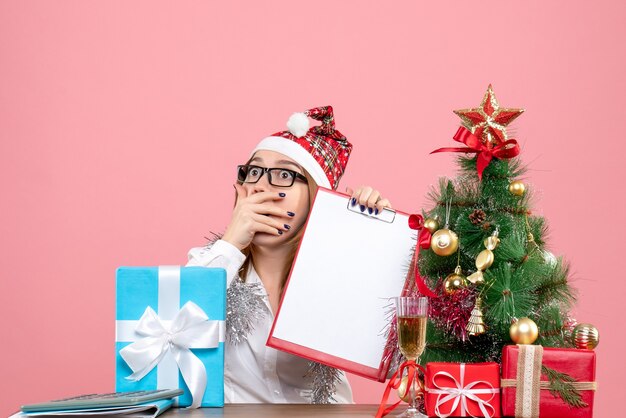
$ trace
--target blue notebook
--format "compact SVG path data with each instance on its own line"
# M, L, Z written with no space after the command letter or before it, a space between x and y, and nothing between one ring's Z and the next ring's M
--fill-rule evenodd
M9 418L28 417L36 417L40 418L49 417L92 417L104 416L109 417L118 415L121 416L131 416L134 418L153 418L158 416L168 409L173 405L173 399L162 399L140 404L125 406L116 406L59 410L51 410L36 412L20 412L13 415Z

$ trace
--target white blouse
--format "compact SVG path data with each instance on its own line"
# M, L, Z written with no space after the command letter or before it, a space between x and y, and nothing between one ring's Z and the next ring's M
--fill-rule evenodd
M308 370L309 360L265 346L266 344L274 318L265 287L264 292L264 300L267 314L258 319L253 331L249 334L247 340L234 345L226 342L224 388L226 403L309 403L310 379L303 378ZM236 276L245 259L244 254L231 244L219 239L210 248L204 247L192 248L188 254L189 260L187 266L221 267L226 269L228 287ZM334 398L337 403L353 403L352 392L344 372L341 371ZM247 275L246 282L263 284L252 265Z

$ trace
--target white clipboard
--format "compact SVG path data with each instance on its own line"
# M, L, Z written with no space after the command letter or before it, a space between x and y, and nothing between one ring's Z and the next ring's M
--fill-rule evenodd
M407 271L416 242L416 232L409 227L407 213L385 209L378 215L361 212L358 204L351 207L350 196L319 187L304 232L266 345L368 378L380 381L386 380L389 364L383 361L386 342L384 331L388 323L388 310L393 297L399 296L404 288Z

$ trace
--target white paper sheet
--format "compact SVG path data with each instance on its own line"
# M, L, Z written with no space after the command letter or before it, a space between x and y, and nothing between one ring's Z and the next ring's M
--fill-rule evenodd
M273 337L297 344L324 353L377 369L380 365L386 341L382 332L387 324L386 312L391 302L389 298L399 296L404 284L412 250L415 245L415 232L408 227L408 215L400 213L391 214L393 222L383 221L361 213L348 210L349 197L321 189L317 195L274 327ZM385 212L384 217L390 218L390 214Z

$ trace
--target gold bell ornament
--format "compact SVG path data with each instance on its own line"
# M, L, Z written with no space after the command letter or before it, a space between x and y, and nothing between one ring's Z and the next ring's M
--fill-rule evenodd
M516 319L510 327L510 336L512 341L516 344L533 344L538 337L538 328L535 322L529 318L525 317L524 318Z
M485 239L483 243L485 247L485 250L481 251L477 257L475 263L477 270L476 272L467 277L467 280L474 284L478 285L484 283L484 277L483 272L491 266L495 259L493 251L499 245L500 241L498 237L498 230L496 229L493 234Z
M576 325L572 333L572 341L576 348L580 349L584 349L593 350L599 343L599 333L596 327L591 324L587 323L581 323Z
M446 219L444 228L440 229L433 233L431 240L431 248L434 253L440 256L448 256L453 254L457 251L459 240L457 234L453 231L449 229L449 221L451 206L451 200L446 205Z
M466 326L466 330L470 336L474 336L484 334L486 329L483 319L482 305L482 301L480 297L477 297L475 304L471 312L469 320Z

